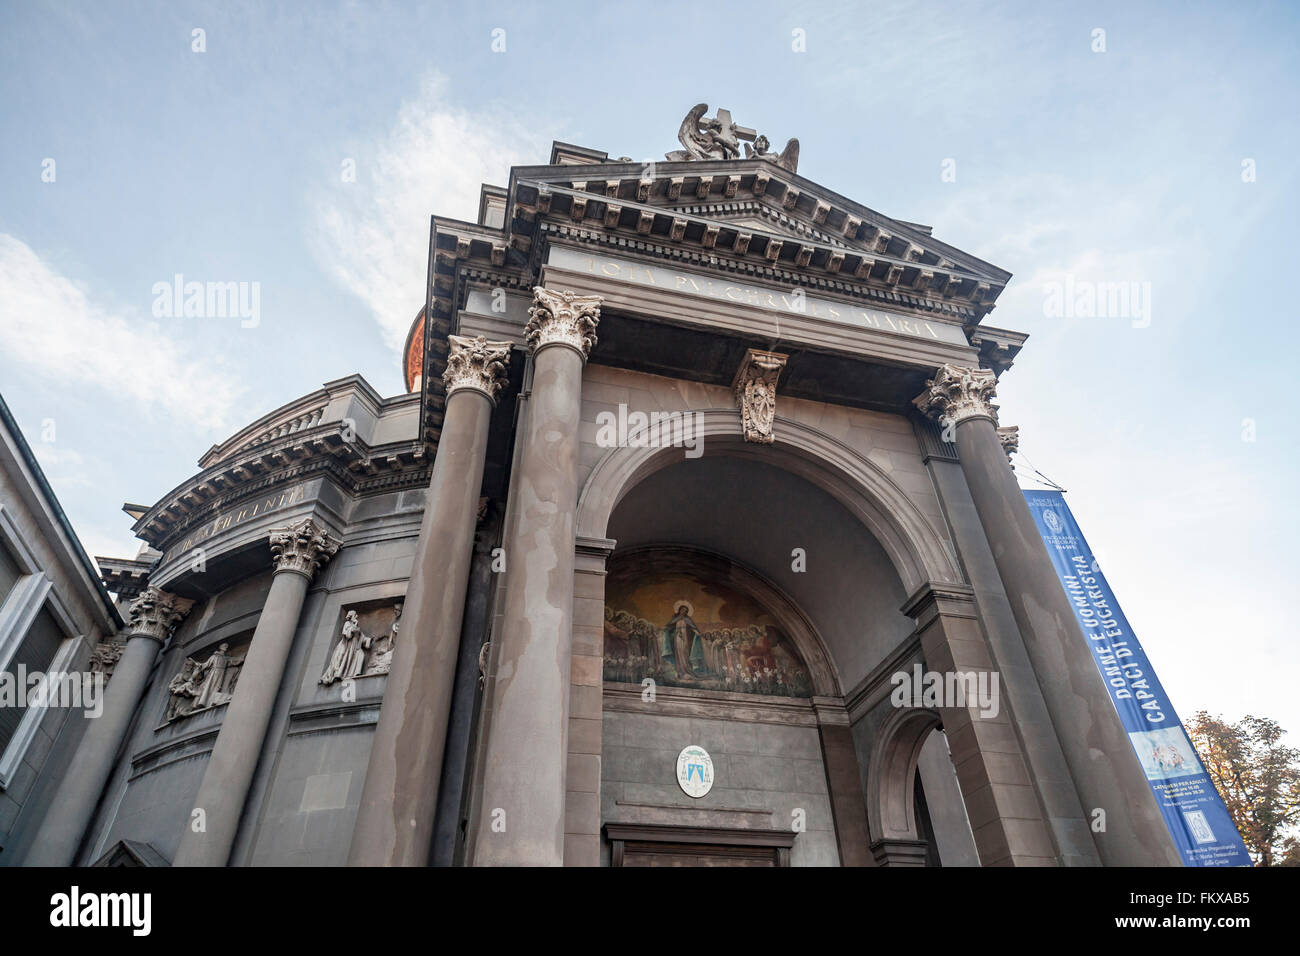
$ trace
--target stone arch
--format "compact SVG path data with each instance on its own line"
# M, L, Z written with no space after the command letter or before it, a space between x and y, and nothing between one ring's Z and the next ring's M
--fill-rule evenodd
M918 841L920 837L914 810L914 785L920 753L930 734L941 727L941 719L937 711L921 708L891 708L889 716L877 732L867 771L866 790L868 824L872 844L887 840Z
M735 408L694 410L702 420L703 454L760 459L811 482L843 504L880 542L909 594L929 583L962 583L962 577L953 557L933 527L906 494L882 469L837 439L805 423L776 417L774 430L777 440L769 446L744 441L740 417ZM681 447L635 447L628 445L612 449L596 463L580 494L575 529L579 537L604 538L614 508L627 492L653 473L683 459Z
M694 570L713 571L721 576L721 582L735 587L765 607L794 643L808 669L816 696L839 697L843 691L832 657L816 628L799 606L774 583L733 558L706 549L678 544L644 544L617 553L617 561L635 561L646 555L656 555Z

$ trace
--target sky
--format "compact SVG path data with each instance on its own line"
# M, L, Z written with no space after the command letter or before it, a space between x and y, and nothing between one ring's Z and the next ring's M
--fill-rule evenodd
M1285 3L965 3L529 4L10 2L0 8L0 387L90 555L133 556L138 551L122 502L152 503L194 473L202 453L265 413L334 379L359 371L385 396L402 392L399 348L423 297L429 214L475 219L480 182L506 184L510 165L545 163L554 139L648 160L674 148L681 118L697 101L723 108L776 143L801 139L800 175L889 216L933 225L936 237L1014 273L987 324L1031 333L1026 348L998 387L1002 423L1020 425L1018 472L1027 488L1036 470L1058 482L1180 714L1266 715L1300 731L1299 649L1292 608L1297 578L1296 304L1290 289L1300 169L1298 7ZM256 318L159 315L159 290L177 277L257 288ZM1134 290L1126 308L1091 311L1079 296L1105 282Z

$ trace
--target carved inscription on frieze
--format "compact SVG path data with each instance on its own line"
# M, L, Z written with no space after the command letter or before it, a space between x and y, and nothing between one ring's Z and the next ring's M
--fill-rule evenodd
M209 520L168 551L168 557L187 552L200 545L205 541L257 516L283 509L306 500L306 486L300 485L279 493L257 498L220 514Z
M968 345L964 332L956 325L874 308L868 308L804 294L803 290L770 288L605 256L599 256L553 245L548 253L548 264L580 273L658 289L670 293L704 297L785 314L802 316L912 338L963 346Z

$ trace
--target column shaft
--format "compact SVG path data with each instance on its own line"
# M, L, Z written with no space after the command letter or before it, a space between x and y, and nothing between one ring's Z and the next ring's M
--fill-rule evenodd
M349 856L349 865L428 865L451 702L492 406L485 392L466 389L453 392L448 399L403 613L402 640L397 644L374 737Z
M1180 865L1180 859L1072 611L1007 460L992 419L972 416L956 425L956 440L963 470L1014 615L1022 635L1085 812L1098 808L1106 810L1106 830L1093 835L1103 865Z
M577 452L583 356L579 350L558 344L535 352L533 386L524 439L524 454L513 493L518 495L516 524L506 550L509 577L502 624L491 722L486 751L479 829L475 849L475 865L562 865L564 856L565 796L574 565L574 515L578 493Z
M1024 750L1006 708L999 707L997 714L983 712L973 700L938 707L976 848L982 865L1054 865L1057 853L1028 771ZM930 588L904 611L918 620L919 639L927 669L941 673L981 674L994 672L993 659L975 613L972 596L964 589ZM905 773L912 774L915 766L907 765Z
M451 702L435 817L430 866L455 866L458 847L462 846L461 822L470 768L470 756L474 741L480 682L479 660L488 626L488 613L495 584L492 568L492 552L498 541L501 521L499 512L491 507L476 529Z
M105 691L103 712L88 725L24 863L28 865L68 866L74 864L76 852L113 769L113 763L123 743L145 689L159 648L166 642L174 626L190 611L194 602L150 586L131 602L127 611L127 642Z
M275 573L263 611L259 618L239 678L201 782L193 809L203 811L203 831L195 831L195 818L191 815L177 851L173 866L226 866L264 741L309 584L306 574L281 569Z
M870 838L865 801L861 782L862 778L851 731L841 707L836 709L832 721L821 721L823 707L818 707L819 721L818 730L841 867L869 867L874 865L870 850Z
M979 866L979 856L944 732L936 729L926 740L919 755L917 767L933 834L941 866Z
M917 434L928 450L928 466L956 549L974 594L975 604L1000 676L1001 697L1019 736L1033 784L1039 795L1062 865L1097 866L1100 862L1092 834L1019 629L954 448L950 443L942 443L937 429L919 427Z
M131 634L114 669L112 679L105 690L103 710L99 717L89 721L68 770L41 825L33 845L24 862L27 866L71 866L75 861L75 855L113 768L113 762L121 746L146 685L160 646L156 638L143 634Z

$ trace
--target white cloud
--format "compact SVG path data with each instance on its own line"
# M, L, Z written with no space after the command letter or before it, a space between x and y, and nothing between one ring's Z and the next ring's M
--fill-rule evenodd
M39 442L33 446L33 451L43 470L48 473L51 469L66 466L81 468L84 464L83 455L72 449L60 448L51 444Z
M1269 714L1294 733L1300 726L1300 708L1287 686L1298 659L1290 634L1284 528L1291 525L1281 480L1241 441L1239 421L1216 408L1238 390L1231 370L1221 374L1214 357L1193 348L1206 305L1202 285L1211 280L1210 253L1231 255L1239 245L1234 235L1212 246L1196 225L1185 222L1186 199L1169 182L1153 179L1117 182L1103 173L1068 180L1059 174L1018 170L978 185L962 182L932 219L941 238L1017 273L987 323L1032 333L1026 349L998 388L1004 423L1022 425L1017 475L1025 487L1036 483L1029 462L1071 490L1068 500L1180 717L1205 708L1234 719L1251 712ZM1043 309L1050 287L1066 283L1151 283L1150 327L1136 327L1129 318L1054 318Z
M52 388L83 389L89 387L122 396L176 419L211 428L225 425L239 389L216 368L210 355L197 355L168 334L154 320L137 317L131 310L114 311L95 302L83 285L58 273L19 238L0 233L0 352L8 361L43 373Z
M36 441L31 447L47 479L54 485L60 488L65 488L73 486L94 487L82 455L74 449L65 448L41 441Z
M527 128L519 118L491 109L460 110L451 105L447 79L436 73L424 79L417 97L403 103L389 131L380 141L351 149L340 146L340 157L356 160L356 183L343 182L339 165L333 168L334 183L313 196L315 219L310 238L316 256L332 278L364 302L393 348L400 349L425 296L429 219L432 214L475 221L481 183L505 185L511 165L545 163L554 129L542 134L536 121Z

